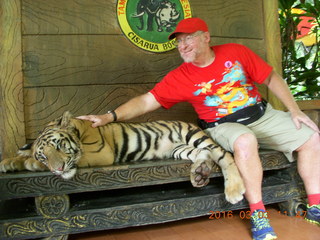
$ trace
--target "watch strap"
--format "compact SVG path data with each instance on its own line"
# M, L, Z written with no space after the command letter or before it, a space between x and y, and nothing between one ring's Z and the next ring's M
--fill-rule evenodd
M107 112L109 114L110 112L113 116L113 120L114 122L117 121L117 116L114 110L111 110Z

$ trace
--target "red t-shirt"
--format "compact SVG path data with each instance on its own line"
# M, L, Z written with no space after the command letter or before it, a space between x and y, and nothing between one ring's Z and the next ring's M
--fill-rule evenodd
M260 83L264 82L273 69L263 60L257 55L245 46L237 44L225 44L211 47L215 54L215 59L213 63L207 67L201 68L196 66L191 63L184 63L177 68L170 72L150 91L161 105L166 108L170 108L176 103L185 101L192 104L200 119L206 120L208 122L214 122L225 116L243 108L254 104L261 101L261 97L254 82Z

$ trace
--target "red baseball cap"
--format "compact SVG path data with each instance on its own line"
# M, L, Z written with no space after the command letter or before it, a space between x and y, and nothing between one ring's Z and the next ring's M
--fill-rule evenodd
M191 33L199 31L207 32L208 31L208 27L205 21L199 18L186 18L188 19L184 19L179 22L174 32L169 35L168 38L170 40L174 39L176 37L176 33Z

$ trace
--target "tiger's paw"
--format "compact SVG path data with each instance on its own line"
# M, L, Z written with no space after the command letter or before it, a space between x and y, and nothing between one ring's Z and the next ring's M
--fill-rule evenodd
M191 182L194 187L201 187L206 186L209 182L209 177L213 166L212 161L208 160L198 160L192 164L191 169L190 178Z
M25 169L24 166L24 161L26 157L19 156L17 157L3 159L0 163L0 172L5 173L5 172L16 171L20 171Z
M38 161L33 158L30 158L26 159L24 163L25 169L26 169L30 171L44 171L49 169L45 166L45 165Z
M243 199L243 195L245 192L245 187L242 179L239 174L239 176L237 176L236 175L231 178L233 179L229 179L225 181L225 192L226 200L231 203L234 204L235 204L242 200Z
M32 158L33 157L18 155L20 156L4 159L0 162L0 172L4 172L3 173L7 172L20 171L24 170L35 171L42 171L47 169L47 167L38 161Z

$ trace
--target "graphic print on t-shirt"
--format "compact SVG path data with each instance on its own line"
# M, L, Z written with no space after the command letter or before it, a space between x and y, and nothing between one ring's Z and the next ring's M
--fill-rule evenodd
M196 96L201 95L205 95L204 105L210 107L215 107L218 114L217 118L225 117L224 116L235 112L245 107L255 104L257 101L258 96L250 94L253 89L252 85L247 83L248 81L242 66L240 62L236 61L233 63L230 61L225 61L225 70L222 74L222 79L219 80L213 79L208 82L204 82L196 85L199 89L193 93Z

